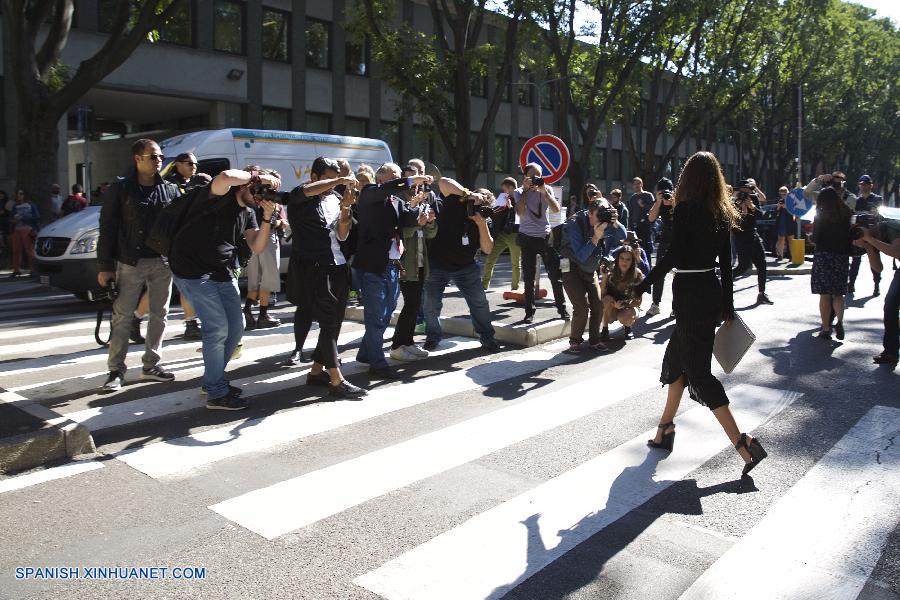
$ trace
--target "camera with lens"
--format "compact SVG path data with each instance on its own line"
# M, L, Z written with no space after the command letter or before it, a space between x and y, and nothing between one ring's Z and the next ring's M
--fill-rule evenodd
M102 287L96 290L89 290L87 294L90 301L114 303L120 293L115 279L108 280L107 287Z
M851 218L851 240L858 240L863 237L864 229L868 229L880 222L878 216L873 214L863 212L865 213L856 213Z
M601 206L597 209L596 214L597 218L600 223L611 223L613 218L613 209L607 206Z
M545 181L543 177L541 176L535 176L531 178L531 184L536 187L544 186L545 182Z
M250 193L256 200L264 200L274 202L280 202L282 198L282 193L275 190L270 186L266 184L259 183L257 184L252 184L249 188Z
M483 204L476 204L471 201L466 202L467 217L473 216L477 213L486 219L490 218L494 216L493 208L491 206Z
M669 190L663 190L661 193L663 199L667 201L671 200L673 196L672 192Z

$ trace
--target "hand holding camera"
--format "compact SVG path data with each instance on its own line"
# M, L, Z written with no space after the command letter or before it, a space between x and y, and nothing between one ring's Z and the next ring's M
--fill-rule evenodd
M525 186L530 189L533 190L541 188L544 188L545 184L544 178L541 176L534 176L525 178Z
M422 185L420 184L430 185L433 183L434 179L431 175L415 175L410 178L414 185Z
M116 272L103 271L99 272L97 277L99 286L103 288L108 287L109 283L115 280Z
M273 216L275 212L276 207L276 203L268 199L264 199L260 201L259 205L263 210L263 222L271 222Z

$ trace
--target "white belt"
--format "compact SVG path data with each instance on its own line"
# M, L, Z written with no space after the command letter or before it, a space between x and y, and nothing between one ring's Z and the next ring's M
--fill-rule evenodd
M705 269L676 269L676 274L682 274L703 273L710 272L714 271L714 268L709 268Z

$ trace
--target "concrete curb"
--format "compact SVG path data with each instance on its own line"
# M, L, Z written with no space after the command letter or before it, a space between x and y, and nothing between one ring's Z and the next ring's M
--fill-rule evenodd
M570 322L559 319L555 319L537 324L506 325L494 323L497 341L529 347L555 340L568 337L570 330ZM445 336L461 336L473 338L477 338L470 317L444 317L440 318L442 330ZM346 320L363 323L363 306L348 306L345 315ZM392 316L391 323L395 325L400 311L395 311Z
M96 447L89 431L84 425L75 422L35 402L29 400L15 393L0 389L0 402L6 403L44 422L44 426L39 430L0 439L0 473L23 470L44 464L51 461L96 452Z

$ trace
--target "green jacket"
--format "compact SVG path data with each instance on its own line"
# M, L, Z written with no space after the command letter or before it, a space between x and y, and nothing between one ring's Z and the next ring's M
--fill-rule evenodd
M417 265L417 260L419 244L423 243L424 271L426 279L429 271L428 246L423 240L429 240L434 238L437 233L437 223L434 221L421 227L417 226L413 227L404 227L402 231L404 248L404 253L401 259L404 275L401 279L403 281L418 281L419 269ZM419 238L418 233L419 229L424 230L424 238Z

